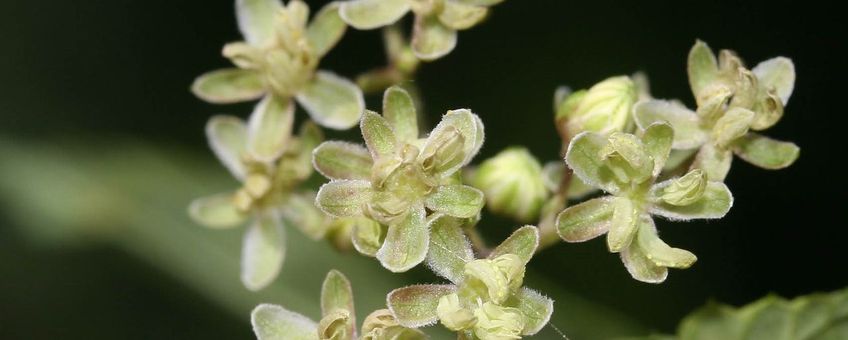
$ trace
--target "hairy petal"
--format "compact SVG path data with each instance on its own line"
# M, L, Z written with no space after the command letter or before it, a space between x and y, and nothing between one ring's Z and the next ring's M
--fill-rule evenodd
M460 283L464 276L464 267L467 262L474 260L473 254L471 246L466 237L462 228L462 220L444 215L438 215L430 224L430 244L427 256L427 266L437 274L449 280L454 283Z
M230 172L236 179L243 179L246 173L242 157L246 150L247 136L247 128L244 122L235 116L216 115L209 120L206 126L206 134L209 145L213 152L221 162Z
M419 205L412 208L401 221L394 225L389 226L388 232L383 244L376 256L383 266L393 272L404 272L414 267L423 261L426 257L429 246L429 226L426 219L424 206Z
M614 209L613 200L616 198L612 196L607 196L599 198L595 198L567 208L557 216L557 231L561 238L568 242L581 242L592 239L605 233L609 230L612 219Z
M255 334L258 340L318 340L317 324L310 319L300 314L289 311L278 305L266 304L260 304L251 312L251 323Z
M652 188L651 193L653 204L651 208L651 213L675 220L706 219L714 219L721 218L731 209L733 202L733 196L725 184L721 182L711 181L707 183L702 195L692 203L687 205L673 205L662 200L660 194L674 180L670 180L657 184Z
M800 149L795 143L778 141L755 133L749 133L735 141L733 148L733 152L738 156L744 160L759 167L767 169L781 169L789 166L795 162L799 156Z
M373 162L368 150L360 145L345 142L335 141L330 141L323 143L313 150L312 157L312 163L315 169L324 176L330 179L353 179L366 180L370 178Z
M336 217L347 217L360 216L364 205L369 202L372 196L371 183L363 180L338 180L322 185L316 197L316 205L327 214Z
M296 99L304 108L310 116L314 120L320 125L328 128L340 130L349 129L358 123L364 110L364 100L362 92L353 82L327 71L318 71L315 75L314 79L296 94Z
M464 185L442 185L437 188L435 192L426 197L425 204L428 209L451 216L461 218L469 218L479 214L485 202L483 193L479 189Z
M259 160L270 162L279 157L285 150L286 145L290 138L293 127L294 115L294 105L290 100L276 97L272 95L268 95L260 102L256 106L248 121L248 141L247 146L248 150L252 156Z
M346 31L347 25L342 19L339 13L340 4L337 2L331 2L326 5L317 13L308 26L306 34L309 42L312 48L312 52L319 57L324 55L338 43Z
M427 16L417 15L415 21L413 32L412 45L413 51L418 58L427 61L435 60L444 56L451 52L455 48L457 41L457 31L446 26L435 16Z
M198 97L207 102L218 104L223 104L234 103L253 100L260 98L266 91L266 87L260 76L256 71L234 68L226 68L213 71L206 73L195 79L191 87L191 91Z
M277 276L283 263L285 252L285 231L281 220L276 214L264 213L258 215L253 223L248 229L244 237L242 251L242 258L241 279L246 288L252 291L260 290L272 282Z
M342 3L340 9L340 14L344 21L356 28L363 30L372 29L388 25L394 23L410 10L409 0L350 0Z
M398 323L406 327L416 328L432 324L437 321L437 313L436 311L440 298L456 291L456 286L452 285L414 285L393 290L387 296L387 305L393 314L397 319Z
M493 259L503 255L510 254L515 255L526 264L529 262L538 247L539 241L539 234L537 227L528 225L520 228L514 232L491 252L488 257L489 259Z
M659 100L650 100L638 103L634 108L634 117L637 124L641 129L646 129L652 124L659 122L666 122L674 129L674 137L672 147L675 149L688 149L695 148L706 142L708 138L708 134L702 130L699 124L699 118L696 113L678 104L669 101Z

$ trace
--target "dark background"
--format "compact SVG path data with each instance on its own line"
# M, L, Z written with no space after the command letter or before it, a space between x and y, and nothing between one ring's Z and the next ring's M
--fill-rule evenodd
M428 116L435 118L449 108L469 107L484 119L488 137L479 160L511 145L525 145L542 160L555 160L559 146L552 122L552 94L558 84L584 88L609 76L643 71L649 74L653 96L692 102L685 73L686 54L696 38L707 41L713 49L732 48L752 65L780 54L792 58L798 71L795 89L782 121L765 134L794 142L802 147L801 158L790 169L767 172L737 160L727 181L737 201L728 216L719 222L658 223L666 242L695 252L700 260L688 271L673 270L663 285L648 285L631 280L616 255L607 254L602 241L553 247L531 265L586 298L620 309L655 330L671 333L681 317L710 299L739 305L771 293L789 297L848 286L845 249L845 185L840 157L845 151L843 125L845 112L845 12L834 5L812 1L681 2L526 0L507 0L496 7L487 22L461 34L457 50L441 60L423 66L417 81L425 98ZM0 138L22 142L117 136L170 145L210 159L203 135L203 124L211 114L225 111L245 115L250 105L212 106L193 97L187 90L193 78L205 71L229 65L218 54L223 43L240 39L235 24L232 1L203 1L195 0L27 1L3 0L0 7ZM122 252L106 246L62 250L33 248L2 214L0 230L0 338L33 338L39 328L60 329L65 338L251 338L246 319L223 312L182 284ZM340 45L324 60L321 66L349 77L385 62L378 31L349 31ZM515 223L493 217L482 225L493 242L503 237ZM314 12L323 1L308 1ZM379 97L371 97L369 108L374 109Z

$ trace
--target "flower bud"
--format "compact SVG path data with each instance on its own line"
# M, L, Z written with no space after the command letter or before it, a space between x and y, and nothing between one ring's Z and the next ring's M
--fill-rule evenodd
M623 131L628 129L631 124L631 110L638 97L636 86L628 76L620 76L607 79L593 86L587 91L577 91L563 101L560 105L557 114L558 124L564 124L567 135L571 138L582 132L587 131L605 134L616 131Z
M471 310L462 306L456 293L453 293L440 298L437 308L437 315L442 324L447 328L453 331L458 331L470 328L476 323L476 318Z
M669 204L677 206L684 206L694 203L702 197L706 187L707 181L706 173L700 169L696 169L675 180L669 185L663 189L661 196L662 200Z
M484 192L487 200L487 204L494 212L510 216L522 222L528 222L536 218L548 195L542 174L542 168L539 162L524 148L514 147L503 151L494 157L484 161L474 174L470 183Z
M490 302L486 302L480 308L476 309L474 313L478 320L473 333L482 340L494 340L517 339L521 339L521 332L524 327L524 317L518 309L509 307L503 307Z
M476 294L482 298L497 303L502 303L508 299L510 295L520 287L522 283L525 269L524 264L519 257L513 254L505 254L492 259L480 259L469 262L465 265L466 285Z
M343 309L334 309L320 320L318 327L319 338L322 340L350 340L354 334L348 334L348 330L351 329L350 323L353 321L349 312Z

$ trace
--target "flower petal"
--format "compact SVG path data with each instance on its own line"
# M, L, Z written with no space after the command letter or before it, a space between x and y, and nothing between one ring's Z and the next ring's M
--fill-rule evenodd
M410 10L410 5L408 0L350 0L342 3L340 9L340 14L344 21L356 28L362 30L372 29L388 25L397 21Z
M294 118L294 104L289 100L277 97L272 95L268 95L261 101L256 106L248 121L248 139L247 148L251 155L258 160L270 162L279 157L285 150L286 145L291 136Z
M360 128L367 147L371 155L374 160L388 159L394 157L398 146L397 137L386 119L375 112L370 111L366 111L360 123Z
M529 262L538 247L539 241L539 234L538 229L534 226L528 225L520 228L515 231L489 254L488 258L493 259L502 255L510 254L518 256L525 264Z
M211 228L229 228L237 226L244 222L247 217L239 211L233 203L232 193L224 193L195 199L189 206L189 215L195 222Z
M619 252L630 244L636 234L639 214L630 198L621 197L617 197L612 200L613 211L611 219L609 223L609 229L607 237L607 243L609 251L614 253Z
M612 202L615 198L611 196L604 196L604 197L592 199L567 208L557 216L557 231L561 238L568 242L582 242L592 239L605 233L609 230L612 219L614 208Z
M783 57L776 57L771 59L761 62L751 70L757 78L760 86L766 89L774 89L785 107L793 91L796 76L794 64L791 59Z
M615 193L619 191L613 180L608 176L604 175L604 164L600 152L607 143L606 138L599 134L589 132L585 132L576 136L570 143L566 155L565 160L567 164L573 171L585 183L603 190L610 193Z
M699 118L696 113L678 104L669 101L659 100L649 100L637 103L634 107L634 117L637 124L641 129L646 129L652 124L658 122L667 122L674 129L674 140L672 146L675 149L689 149L696 148L704 143L708 138L707 133L702 130L699 124Z
M454 1L445 1L443 10L439 14L438 16L441 23L450 28L456 30L463 30L472 27L482 21L488 13L488 8L480 6L469 5Z
M399 140L409 143L418 139L419 135L418 124L416 111L414 103L408 92L399 86L392 86L385 91L383 99L383 115L396 134Z
M266 304L260 304L251 312L251 323L255 334L258 340L285 340L289 339L306 340L318 340L317 324L310 319L300 314L289 311L278 305Z
M340 130L351 128L358 123L364 110L364 101L362 92L355 84L346 79L327 71L317 71L314 79L296 94L296 99L304 108L310 116L314 120L320 125L328 128Z
M369 151L360 145L345 142L335 141L329 141L321 144L314 150L312 159L314 168L324 176L330 179L359 179L366 180L370 178L373 163Z
M669 156L672 148L674 137L674 131L671 126L665 123L654 123L647 127L643 132L641 139L648 153L654 161L653 176L657 176L662 171Z
M262 289L272 282L278 275L284 260L285 250L285 230L280 218L270 213L264 213L259 215L249 227L244 237L242 251L241 279L247 290L256 291Z
M346 31L347 25L342 19L339 14L339 8L340 4L337 2L331 2L324 6L313 18L307 28L306 35L314 54L319 57L323 56L338 43Z
M521 312L524 317L524 327L521 334L527 336L533 335L540 331L549 321L553 311L553 300L544 296L537 292L528 288L523 288L517 292L516 297L518 301L517 309Z
M675 180L669 180L658 184L651 189L653 205L651 208L651 213L675 220L706 219L714 219L721 218L731 209L733 202L733 196L725 184L717 181L709 181L701 197L693 203L682 206L672 205L661 200L657 194L661 192L664 187L669 185Z
M342 273L334 269L329 271L322 285L321 296L321 304L322 316L326 316L330 314L335 310L344 310L348 312L348 324L346 334L352 335L356 333L355 326L356 325L353 294L350 282Z
M315 206L315 193L311 191L292 194L285 203L280 207L280 211L287 224L295 227L314 240L319 240L325 236L328 228L325 214Z
M239 29L247 42L256 45L260 45L274 37L274 23L275 17L283 6L279 0L236 0L236 12Z
M424 206L419 205L415 207L412 207L405 217L397 224L389 226L387 235L384 241L383 245L377 253L376 257L385 268L393 272L404 272L414 267L420 263L425 259L429 245L429 227L426 219Z
M396 318L398 323L406 327L415 328L433 324L437 321L437 313L436 311L440 298L456 291L456 286L452 285L414 285L393 290L387 296L387 306Z
M191 91L198 97L207 102L218 104L224 104L248 101L260 98L266 91L264 83L258 73L254 71L236 68L228 68L213 71L206 73L195 79L191 87Z
M233 116L218 115L212 117L208 122L205 129L208 142L213 152L234 177L241 180L246 175L246 170L242 161L242 157L246 149L247 135L247 129L245 123L240 119Z
M798 146L793 143L779 141L754 133L749 133L735 141L733 148L733 152L738 156L744 160L759 167L767 169L781 169L789 166L795 162L799 156L800 150Z
M429 17L417 15L415 21L413 33L412 44L413 51L418 58L427 61L434 60L442 57L449 53L455 48L457 41L457 31L446 26L435 16Z
M428 209L451 216L461 218L469 218L478 215L485 203L483 192L475 188L464 185L443 185L436 188L436 191L426 197L425 204Z
M690 169L703 169L707 174L708 179L716 181L723 181L728 173L732 163L733 155L730 150L718 148L712 143L707 143L702 146L696 155L691 165Z
M427 256L427 264L429 268L438 275L447 279L454 283L460 283L464 275L464 267L467 262L474 260L474 258L471 246L466 237L462 228L462 220L444 215L440 215L430 222L430 244Z
M687 68L690 86L699 104L701 103L703 95L708 92L708 88L712 85L718 76L718 64L714 54L707 44L702 41L697 40L695 44L691 49L688 56L688 63Z
M316 205L327 214L336 217L347 217L360 216L364 205L371 199L372 193L370 182L362 180L336 180L322 185L316 197Z
M651 224L641 226L637 236L636 241L649 260L657 266L682 269L689 268L697 259L695 255L690 252L683 249L675 248L670 247L657 236L657 232L652 220L649 223L650 218L644 218L642 224Z

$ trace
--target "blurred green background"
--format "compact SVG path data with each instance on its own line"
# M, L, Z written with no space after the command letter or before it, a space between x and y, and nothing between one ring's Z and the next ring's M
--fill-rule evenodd
M126 339L175 338L250 339L249 311L258 302L274 302L316 318L320 282L328 269L339 268L352 279L360 316L381 305L386 291L402 285L437 280L423 268L404 275L389 275L373 259L338 254L325 244L313 243L290 229L289 256L279 280L258 295L245 292L238 280L238 258L242 230L208 231L188 221L184 207L194 197L225 190L235 184L207 149L202 129L209 115L224 112L246 116L251 105L213 106L192 97L187 88L200 73L228 64L219 54L222 44L239 39L231 1L163 0L15 1L0 1L0 266L0 339ZM562 245L547 250L532 263L527 283L557 299L554 324L573 340L673 331L680 317L711 299L741 305L771 292L789 297L848 286L844 246L844 186L838 158L846 146L839 130L843 112L846 30L844 19L835 4L811 1L684 2L509 0L497 6L485 24L460 34L459 47L446 58L424 66L416 82L422 91L428 116L434 118L451 108L469 107L484 119L488 138L478 159L489 157L509 145L524 144L542 160L556 160L559 144L552 123L552 95L557 84L583 88L612 75L647 72L655 97L691 100L685 74L685 56L696 37L716 48L733 48L751 64L780 54L794 59L799 77L784 119L766 134L795 142L803 148L799 161L789 169L770 173L737 161L727 181L737 200L729 215L722 221L658 224L666 242L694 251L700 259L689 271L673 271L662 286L632 281L616 256L608 254L602 241ZM349 31L344 40L323 62L323 67L349 77L385 62L378 31ZM499 242L517 223L488 215L480 226L491 243ZM359 139L353 132L329 134L331 138ZM538 338L555 339L558 333L547 327ZM369 97L369 108L378 108L379 97ZM307 1L314 9L326 2Z

